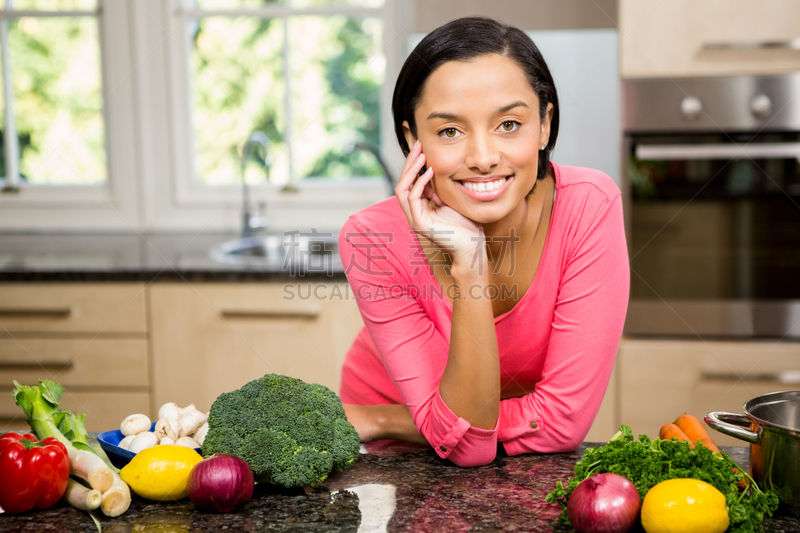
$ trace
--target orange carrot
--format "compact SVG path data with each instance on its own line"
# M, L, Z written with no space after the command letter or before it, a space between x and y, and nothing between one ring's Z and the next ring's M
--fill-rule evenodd
M692 448L699 440L702 445L707 447L717 455L721 454L720 450L713 441L701 422L696 418L688 414L683 414L676 419L675 423L689 438L692 443ZM745 489L749 485L745 477L736 485L740 489ZM734 472L741 471L738 469L734 469Z
M748 486L748 482L747 478L744 477L738 482L737 487L738 489L743 490L747 488ZM736 472L742 472L738 468L734 468L733 471Z
M687 435L676 424L669 423L662 426L659 432L659 438L664 440L668 440L672 438L676 438L680 441L684 441L689 442L691 448L694 447Z
M718 454L721 450L716 446L701 422L696 418L688 414L683 414L676 419L675 423L687 436L692 443L695 444L699 441L703 445Z

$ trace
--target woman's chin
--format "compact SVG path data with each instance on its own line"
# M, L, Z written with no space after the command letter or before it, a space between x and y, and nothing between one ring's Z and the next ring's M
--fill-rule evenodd
M459 212L464 216L477 223L482 225L493 224L501 221L510 215L516 206L512 206L505 202L500 203L485 204L467 207L469 208Z

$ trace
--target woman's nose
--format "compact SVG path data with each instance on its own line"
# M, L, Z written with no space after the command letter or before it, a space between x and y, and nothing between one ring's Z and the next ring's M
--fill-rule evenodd
M484 173L489 173L497 166L501 159L501 155L494 144L490 135L472 135L472 142L468 144L465 163L471 169L477 172Z

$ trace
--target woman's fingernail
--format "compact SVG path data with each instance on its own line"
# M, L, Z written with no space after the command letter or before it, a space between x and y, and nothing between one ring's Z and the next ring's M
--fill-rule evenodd
M414 146L415 149L420 143L420 141L418 140L416 140Z

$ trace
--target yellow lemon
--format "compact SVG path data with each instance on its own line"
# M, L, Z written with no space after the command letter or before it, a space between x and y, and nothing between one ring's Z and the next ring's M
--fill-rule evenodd
M120 476L138 496L145 498L160 501L170 501L187 497L187 481L192 468L204 458L194 450L185 446L173 445L158 445L141 451L124 467L120 471Z
M729 520L725 496L712 485L696 479L670 479L655 485L646 493L641 510L641 519L642 525L647 533L722 533L729 527Z

